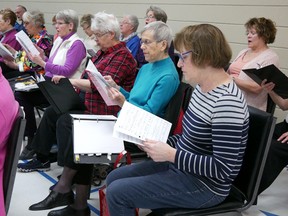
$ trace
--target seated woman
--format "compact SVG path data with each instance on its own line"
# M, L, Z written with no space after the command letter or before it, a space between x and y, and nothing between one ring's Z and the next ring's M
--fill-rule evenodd
M39 67L45 69L45 77L52 78L53 75L59 75L70 78L72 77L77 78L81 77L81 72L84 70L86 61L86 49L81 39L77 34L78 22L79 22L77 13L72 10L64 10L57 13L56 18L56 28L58 33L58 37L54 42L49 58L46 57L46 53L39 46L40 55L33 56L28 53L28 56L31 61ZM32 92L16 92L15 96L17 100L24 109L27 121L26 124L25 135L28 136L28 144L22 152L19 159L31 159L35 153L32 149L31 142L37 129L34 111L34 106L44 105L48 106L49 104L41 91L34 91ZM25 24L27 31L30 24L29 22Z
M146 25L152 22L159 21L161 21L165 23L167 22L168 17L165 11L162 9L160 7L151 5L146 11L145 23ZM172 40L171 43L169 46L169 52L168 50L169 55L174 63L175 60L174 53L174 44Z
M156 21L149 24L147 24L141 32L141 50L142 48L146 60L148 64L143 65L138 73L133 89L129 92L125 91L122 87L116 85L110 77L105 77L106 79L114 88L110 89L110 94L114 100L118 101L119 107L123 105L125 100L139 107L160 117L163 117L167 104L175 93L179 84L179 80L175 66L168 54L169 44L171 44L172 38L170 30L166 24L160 21ZM135 152L142 151L134 144L125 142L125 149L130 152ZM147 84L147 80L149 80L149 85Z
M117 216L121 215L130 216L135 214L135 208L153 209L158 208L205 208L219 204L227 197L233 181L237 175L241 166L247 139L249 123L249 114L245 99L242 93L224 69L231 57L231 50L223 34L217 27L207 24L186 27L175 36L175 47L180 52L180 59L177 64L182 70L186 81L190 84L198 83L192 95L189 106L183 118L183 133L169 137L168 144L148 139L141 148L153 159L114 169L106 179L107 188L106 195L110 216Z
M269 152L267 157L265 166L263 172L262 178L260 183L259 188L258 194L260 194L270 186L278 176L283 169L288 165L288 144L287 146L288 140L288 114L285 119L281 123L276 124L273 135ZM275 84L271 82L267 83L264 79L261 85L264 90L267 91L273 101L283 110L288 110L288 99L284 99L277 94L273 91Z
M87 53L91 56L89 57L93 57L95 54L99 49L95 40L95 38L93 32L91 28L91 24L93 17L93 15L91 14L84 14L80 20L80 25L85 33L86 35L86 36L83 42L87 50Z
M240 52L234 61L233 61L228 69L228 73L233 77L237 85L243 92L246 98L248 104L261 110L266 111L267 105L267 93L255 82L247 75L241 70L251 68L258 68L273 64L277 67L279 66L279 56L272 50L267 45L274 42L277 30L274 23L269 19L263 17L259 18L253 18L249 20L245 23L246 31L247 36L248 48L241 51Z
M44 54L47 56L49 56L53 43L45 27L45 23L44 14L39 11L32 11L30 12L28 11L23 14L23 20L25 28L27 32L30 36L31 41L43 50ZM8 77L16 77L24 74L21 72L27 72L34 76L34 73L40 74L44 74L44 68L38 65L29 59L24 49L22 49L18 52L9 46L10 51L16 56L15 61L5 61L6 65L18 71L19 72L10 73Z
M137 34L137 30L139 25L139 22L137 16L133 15L125 15L120 22L120 27L121 33L120 40L125 42L128 49L129 49L135 59L137 53L140 48L140 39Z
M3 193L3 179L4 165L6 154L6 145L12 126L17 115L19 106L17 102L18 101L15 101L13 93L9 84L7 80L3 77L1 66L0 69L0 90L1 94L0 101L0 215L6 215L5 208Z
M16 14L11 10L10 9L0 10L0 32L3 34L0 36L0 40L3 45L8 45L14 49L14 50L19 51L21 48L21 46L16 39L15 35L17 32L14 27L15 24L17 20ZM7 78L9 78L9 72L13 72L11 71L15 70L9 67L4 63L4 59L0 55L0 67L2 67L2 74Z

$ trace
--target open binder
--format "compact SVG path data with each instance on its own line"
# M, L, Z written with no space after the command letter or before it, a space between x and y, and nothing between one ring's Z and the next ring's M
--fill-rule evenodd
M275 85L273 91L283 98L285 99L288 98L288 77L282 72L273 64L258 69L254 68L250 69L243 69L243 73L244 72L252 79L261 86L261 82L265 79L267 79L267 83L272 81Z
M58 84L56 84L50 80L52 79L47 78L45 79L47 80L38 82L37 84L39 88L50 104L54 109L57 114L63 114L69 112L67 111L76 110L85 110L85 106L83 102L79 96L70 82L68 78L61 78Z
M117 159L118 154L124 151L124 147L123 140L116 138L112 136L114 126L116 122L117 118L112 115L100 115L78 114L71 114L72 118L73 137L74 155L74 161L77 163L108 163L113 162Z

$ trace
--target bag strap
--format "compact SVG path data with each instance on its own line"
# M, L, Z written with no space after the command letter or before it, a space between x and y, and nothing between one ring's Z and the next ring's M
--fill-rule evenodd
M132 162L130 153L125 150L123 150L117 157L114 163L113 169L114 167L114 169L118 168L118 167L120 163L120 162L125 155L126 157L126 164L131 164L131 162Z

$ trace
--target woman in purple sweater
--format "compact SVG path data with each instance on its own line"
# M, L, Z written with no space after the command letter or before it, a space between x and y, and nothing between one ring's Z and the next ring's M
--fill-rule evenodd
M44 55L44 52L39 49L41 55L32 55L28 53L30 60L45 69L45 77L51 78L54 75L59 75L70 78L79 78L85 67L86 59L86 50L84 44L77 34L78 22L79 22L77 13L72 10L64 10L57 13L56 18L56 28L58 36L53 45L49 58ZM29 93L20 92L15 95L21 106L24 106L27 120L25 134L28 138L28 143L22 152L19 159L24 160L32 158L35 152L31 149L30 144L37 129L34 111L34 106L44 105L49 106L48 102L40 91L27 92Z

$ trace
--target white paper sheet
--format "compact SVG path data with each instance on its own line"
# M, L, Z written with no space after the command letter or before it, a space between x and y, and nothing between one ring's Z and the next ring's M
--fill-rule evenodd
M34 45L31 40L23 30L21 30L21 31L16 34L15 33L16 39L20 44L22 47L26 52L30 52L33 55L37 55L41 54L39 52Z
M113 128L115 124L117 118L111 115L92 115L78 114L74 114L70 116L72 116L73 120L73 134L74 150L74 154L97 154L95 155L118 153L123 152L124 148L123 140L118 138L113 137Z
M133 143L140 144L147 139L160 141L162 142L166 142L172 125L171 123L136 106L131 104L132 103L125 102L118 117L117 121L114 127L113 136Z
M95 86L105 102L108 106L117 105L116 102L109 97L108 94L107 88L111 87L110 86L99 71L97 69L91 60L89 60L86 70L91 80Z

